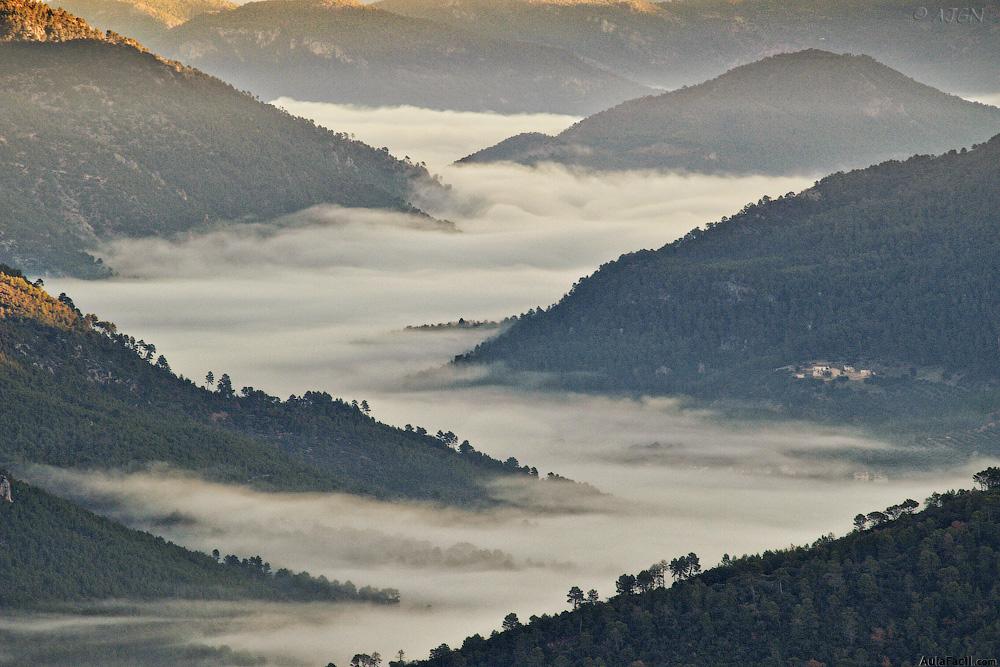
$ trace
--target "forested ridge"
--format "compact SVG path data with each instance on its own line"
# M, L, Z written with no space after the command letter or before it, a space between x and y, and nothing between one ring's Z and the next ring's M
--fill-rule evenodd
M458 359L458 363L481 363L508 370L550 372L559 384L592 389L755 398L803 404L799 414L814 412L886 421L913 399L925 415L941 421L964 405L979 416L965 425L988 428L998 404L994 386L1000 372L1000 306L996 291L1000 194L995 186L1000 168L1000 136L972 149L912 158L827 177L806 191L748 205L734 216L690 233L665 247L626 254L578 282L557 305L528 312L503 333ZM877 376L866 383L795 381L789 368L814 359L877 369ZM936 368L936 381L926 380Z
M463 163L511 161L527 164L554 162L604 169L663 169L718 173L823 173L923 153L936 153L985 141L1000 130L1000 109L956 97L922 84L866 56L842 55L816 49L777 55L735 69L698 85L629 101L581 120L555 137L536 134L519 135L462 159Z
M361 601L392 603L399 601L397 591L355 587L351 582L342 583L273 567L258 556L218 558L186 549L145 532L129 529L34 487L14 481L12 503L0 502L0 607L22 609L63 603L114 598L135 600L173 598L204 599L254 599L284 601Z
M0 399L5 407L0 419L0 463L40 463L66 467L140 469L161 461L209 478L285 490L336 490L388 498L404 498L477 506L492 504L488 485L507 476L533 482L539 473L511 459L501 462L482 453L449 431L433 434L418 426L394 427L376 421L366 401L344 401L324 392L309 392L283 400L248 386L237 391L228 375L221 372L203 386L175 375L154 345L119 332L114 325L78 311L69 296L50 297L39 284L31 284L16 271L0 265Z
M720 566L701 572L695 553L618 580L618 593L605 603L583 595L577 586L569 591L570 612L533 618L523 626L514 614L504 620L505 631L486 638L475 634L454 651L444 645L433 651L431 660L407 664L446 667L644 667L672 665L786 665L790 667L918 665L922 656L969 656L987 659L1000 657L1000 470L993 468L975 476L982 489L935 493L925 501L925 510L914 513L919 504L910 500L856 519L856 530L839 540L826 535L809 546L782 549L736 558L725 556Z
M24 41L43 42L64 42L76 40L89 40L109 43L130 45L139 50L144 50L137 42L110 31L102 31L95 28L82 19L60 8L53 8L43 3L23 0L3 0L0 4L0 43Z
M191 19L199 14L230 9L236 5L228 0L54 0L53 3L96 26L131 36L143 43L152 44L170 28Z
M211 222L267 220L321 203L417 212L410 203L416 189L440 187L422 166L396 159L388 153L295 117L196 70L140 50L135 43L103 35L75 17L30 0L3 0L0 7L0 83L5 94L0 98L0 260L32 272L67 273L93 277L107 272L85 253L101 241L119 237L162 236L206 228Z

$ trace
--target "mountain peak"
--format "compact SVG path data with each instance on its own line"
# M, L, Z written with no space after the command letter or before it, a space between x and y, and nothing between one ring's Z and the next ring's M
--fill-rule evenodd
M868 55L834 52L816 48L810 48L802 50L778 53L733 69L729 72L750 71L780 67L784 68L796 65L801 65L813 67L827 65L839 66L845 64L849 64L886 70L892 69Z
M0 42L62 42L76 40L92 40L126 44L142 49L138 43L110 31L103 32L95 28L84 20L59 8L54 9L43 3L32 0L0 0Z
M936 153L985 141L1000 129L1000 109L968 101L925 85L870 57L811 49L774 55L733 69L701 84L628 101L576 123L554 138L518 136L469 156L463 162L513 161L528 164L555 162L607 169L676 169L713 173L757 173L780 174L811 173L850 168L919 153Z

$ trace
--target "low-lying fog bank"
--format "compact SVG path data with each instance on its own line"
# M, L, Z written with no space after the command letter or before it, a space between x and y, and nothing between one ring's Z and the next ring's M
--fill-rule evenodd
M175 242L139 240L113 244L103 253L121 276L104 282L49 280L49 290L69 293L80 308L116 322L130 334L156 343L176 371L195 378L228 372L237 386L252 385L283 396L315 388L370 402L378 419L454 431L483 451L591 483L609 495L580 512L501 510L477 514L334 495L261 494L163 471L125 477L35 469L30 474L56 493L79 497L123 519L196 549L261 555L277 565L402 591L401 606L257 605L238 614L218 613L213 624L196 621L220 607L167 605L189 640L264 655L280 664L344 664L359 650L424 657L432 646L495 629L508 611L527 616L561 609L572 584L610 594L616 576L692 550L713 564L722 556L811 541L823 533L847 531L854 514L968 482L970 470L934 471L876 482L855 481L854 474L883 472L826 453L887 447L860 434L800 424L730 425L666 399L629 400L491 387L460 388L414 382L419 372L437 368L493 331L473 329L406 331L405 326L448 321L497 319L556 301L577 279L624 252L662 246L690 229L739 210L745 203L810 186L812 179L578 172L552 167L447 167L449 161L522 130L554 131L573 119L455 114L402 108L374 113L330 105L301 105L285 100L283 106L415 159L427 159L453 187L454 199L433 212L456 222L458 233L429 231L396 214L319 207L285 220L281 228L240 227ZM522 494L523 488L494 488L493 494Z
M370 392L410 373L438 365L475 344L482 331L403 333L405 326L465 319L498 319L558 300L576 280L627 251L661 246L699 225L719 218L766 194L773 196L810 185L802 179L732 178L645 173L601 174L501 165L450 169L445 173L456 194L443 216L455 221L460 233L429 231L406 216L376 211L316 207L284 219L279 229L261 225L241 226L172 242L156 239L121 241L105 247L103 255L120 277L104 281L49 280L51 290L69 293L82 309L110 318L132 335L156 342L177 371L199 379L210 369L231 373L237 385L251 384L283 394L324 386L334 393Z
M243 604L237 613L221 614L217 603L170 603L171 624L153 623L159 637L166 628L187 641L260 655L277 664L345 664L355 652L376 650L387 656L402 648L412 657L422 657L443 641L455 646L471 633L489 634L511 610L522 617L564 609L565 593L573 584L611 594L616 575L694 550L710 566L725 553L737 554L807 542L828 531L846 532L855 513L881 508L909 497L921 500L933 490L968 484L971 469L874 483L816 476L816 471L789 466L781 473L759 473L708 461L720 455L737 459L774 458L784 445L809 443L807 434L782 431L735 432L705 424L649 405L577 405L573 399L529 397L493 411L492 418L480 419L480 435L494 429L502 411L519 428L495 433L505 447L527 433L525 451L538 444L537 457L572 473L582 473L616 495L607 506L572 514L505 509L479 513L331 494L263 494L164 471L124 476L35 468L26 476L52 490L81 500L131 524L198 550L246 555L260 553L273 564L338 579L400 589L403 602L397 607L349 605ZM678 464L620 459L617 454L651 434L705 454L704 462ZM137 605L143 624L162 615L161 605ZM820 432L815 446L830 446L843 436ZM541 414L555 409L554 423L538 424ZM110 624L136 624L127 614ZM572 414L591 416L571 427ZM531 399L541 399L537 409L525 409ZM128 635L133 640L143 629L134 626ZM661 431L673 419L677 429ZM107 636L107 626L91 629Z
M581 119L573 116L541 113L504 115L479 112L441 111L409 106L375 108L360 106L298 101L291 98L278 98L273 104L297 116L306 117L329 129L349 132L359 140L377 147L387 146L394 155L426 162L431 171L439 170L479 149L491 146L511 136L528 131L555 135Z

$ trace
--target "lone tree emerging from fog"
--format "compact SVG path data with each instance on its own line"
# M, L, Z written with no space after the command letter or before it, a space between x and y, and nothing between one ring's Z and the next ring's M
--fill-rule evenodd
M507 631L513 630L521 626L518 616L512 612L505 616L502 622L502 630Z
M213 386L215 383L215 379L214 374L211 370L206 374L205 381L207 386Z
M577 586L573 586L569 591L567 597L567 602L571 604L573 611L577 609L584 603L585 597L582 589Z
M600 600L600 598L597 589L590 589L587 593L587 600L586 600L588 604L597 604Z

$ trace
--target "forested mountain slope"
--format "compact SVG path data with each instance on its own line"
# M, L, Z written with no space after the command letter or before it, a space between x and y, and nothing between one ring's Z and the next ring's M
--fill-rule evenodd
M737 214L661 248L627 254L582 280L554 307L531 312L457 361L495 365L508 370L552 373L560 384L595 389L783 399L794 391L832 410L832 394L843 396L846 417L867 410L872 418L885 419L902 406L881 404L896 382L920 383L935 369L938 381L920 405L925 416L945 408L940 391L970 397L970 388L992 386L1000 374L1000 303L997 298L1000 210L1000 135L973 150L913 158L828 177L803 192L749 205ZM795 381L789 367L820 359L878 371L872 382L831 382ZM982 425L997 406L996 395L975 406Z
M53 0L53 5L58 6L84 19L92 25L131 36L144 43L151 43L161 38L168 29L184 22L198 15L233 8L235 4L226 0Z
M597 0L382 0L375 5L398 14L424 18L497 38L523 40L565 49L588 61L644 84L669 89L700 82L733 68L777 53L816 48L869 55L907 74L949 92L974 93L1000 92L995 73L1000 64L1000 0L988 0L969 8L921 5L903 0L796 0L672 0L664 2Z
M6 268L0 267L0 403L0 463L40 463L66 467L136 469L161 461L212 479L284 490L337 490L389 498L406 498L476 506L494 503L487 486L502 477L535 480L529 469L491 459L466 445L458 449L454 436L434 437L422 429L401 429L382 424L367 414L367 405L349 404L322 392L311 392L283 401L248 387L237 393L223 376L208 390L173 374L154 346L117 332L115 325L78 313L67 296L55 299Z
M359 600L386 603L397 602L398 594L393 590L359 589L349 582L342 583L282 569L274 571L256 558L218 561L205 554L193 552L149 534L127 528L31 486L14 481L12 493L13 503L0 503L0 608L29 608L57 603L114 598L134 600L172 598L211 599L254 599L284 601L338 601Z
M469 33L426 20L397 15L350 0L271 0L250 3L229 11L199 16L172 30L156 46L161 51L269 99L285 96L303 100L376 105L415 105L429 108L505 112L553 112L584 114L648 93L649 89L588 64L568 52L536 44Z
M899 518L876 511L878 525L856 531L843 538L823 537L811 546L772 551L735 559L725 558L723 565L694 576L679 569L680 581L665 589L646 576L643 592L623 592L606 602L584 603L575 611L537 618L487 639L477 635L466 639L460 650L436 649L431 660L414 664L441 667L624 667L686 665L771 665L818 666L918 665L922 656L969 656L988 659L1000 654L1000 490L934 493L924 511L912 515L908 508L892 508ZM625 590L636 589L636 578L623 575Z
M99 38L79 20L29 0L1 0L0 33L14 39L0 44L0 199L0 259L31 271L99 275L103 272L84 251L103 240L123 236L164 235L201 228L215 220L267 219L321 203L412 211L409 201L413 188L436 186L424 168L394 159L389 154L280 111L199 72L141 51L114 35ZM46 38L66 24L73 24L71 36L54 41Z
M556 136L520 135L463 159L465 163L507 161L524 163L555 162L604 169L659 169L773 174L830 172L840 168L865 166L887 159L937 152L981 142L1000 131L1000 109L958 98L917 82L865 56L837 55L826 51L811 50L771 57L736 69L697 86L630 101L582 120Z
M119 43L126 40L116 35L106 33L91 26L84 20L61 9L53 9L40 2L23 2L16 0L3 0L0 4L0 43L20 41L61 42L76 40L92 40Z

